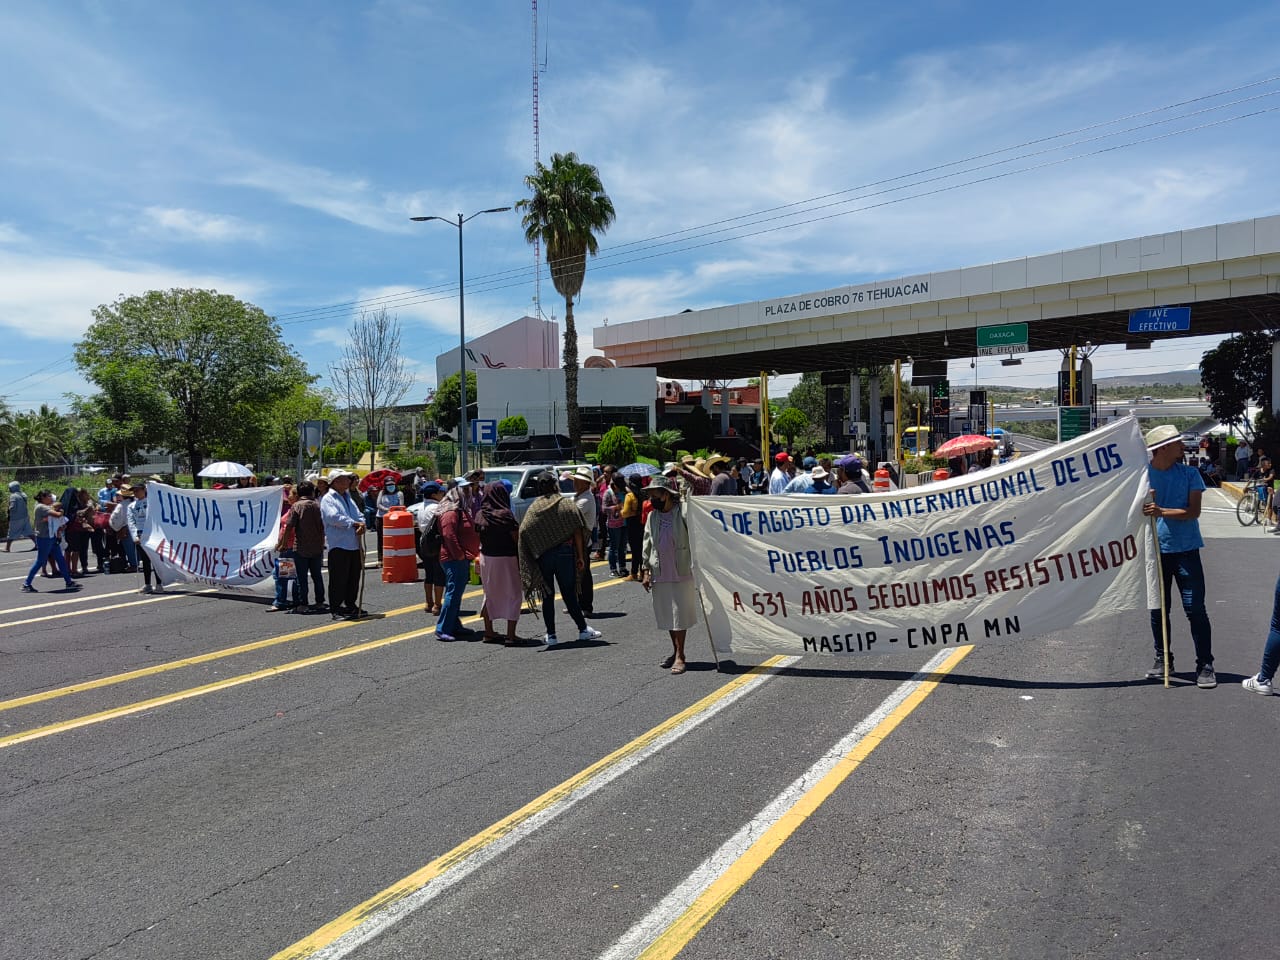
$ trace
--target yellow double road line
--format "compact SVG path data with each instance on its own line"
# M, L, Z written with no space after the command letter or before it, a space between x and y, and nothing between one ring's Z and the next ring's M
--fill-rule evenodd
M175 692L0 737L0 749L111 720L252 682L377 649L434 632L434 622L423 628L351 646ZM322 626L298 633L272 638L183 659L1 702L0 710L6 710L79 692L108 686L291 641L351 626L362 621L349 621ZM387 617L423 609L420 604L388 612ZM473 623L482 619L473 615L461 622ZM597 591L608 588L612 583L596 585ZM472 591L465 596L473 596L479 591Z

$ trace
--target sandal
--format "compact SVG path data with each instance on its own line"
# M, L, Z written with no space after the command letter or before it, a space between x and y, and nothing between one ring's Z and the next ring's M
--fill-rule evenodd
M504 638L492 633L484 633L482 642L492 644L503 642Z
M660 664L661 669L668 669L672 667L676 660L676 656L674 653L666 657Z
M683 674L686 670L686 664L684 660L676 660L670 670L673 675Z
M520 646L523 642L520 637L503 638L503 645L507 647L513 647Z

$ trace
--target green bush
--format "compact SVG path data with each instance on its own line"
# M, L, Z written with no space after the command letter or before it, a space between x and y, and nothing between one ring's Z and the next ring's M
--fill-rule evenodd
M436 476L437 470L435 458L429 454L416 454L412 455L400 454L393 459L397 469L402 472L420 468L429 476Z
M529 428L526 418L522 415L514 415L503 418L498 424L497 431L499 437L517 436L521 437L528 436Z
M605 432L596 449L596 458L598 463L622 466L637 462L638 452L636 443L630 428L623 426L616 426Z

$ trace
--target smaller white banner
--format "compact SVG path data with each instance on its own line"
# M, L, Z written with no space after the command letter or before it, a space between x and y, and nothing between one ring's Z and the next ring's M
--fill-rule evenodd
M274 589L275 550L283 500L283 487L212 490L181 489L151 481L148 485L148 512L142 540L162 583L181 582L195 583L233 590L255 590Z

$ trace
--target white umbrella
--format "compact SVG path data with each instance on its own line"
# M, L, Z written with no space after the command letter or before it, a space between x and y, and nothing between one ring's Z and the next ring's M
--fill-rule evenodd
M225 479L247 478L253 476L253 471L244 465L230 461L218 461L210 464L200 471L198 476L206 478Z

